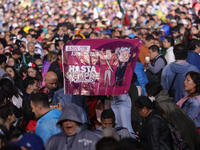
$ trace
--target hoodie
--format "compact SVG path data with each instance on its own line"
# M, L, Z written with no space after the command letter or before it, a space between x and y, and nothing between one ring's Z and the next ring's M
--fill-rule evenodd
M70 104L66 106L58 120L57 127L59 127L61 129L61 133L59 133L55 135L48 139L45 145L45 150L65 150L63 149L70 150L95 150L95 146L101 137L101 135L99 135L93 132L88 130L84 130L84 129L81 117L75 105L76 104ZM62 123L67 120L73 121L77 123L79 127L78 128L76 131L76 133L70 136L68 136L65 132L62 127Z
M60 130L56 125L57 122L60 115L61 115L61 111L57 109L54 109L50 111L40 118L37 123L35 131L35 134L41 137L44 143L48 140L47 139L53 135L54 135L60 132Z
M184 97L186 91L184 89L184 85L185 77L187 73L187 72L192 71L199 72L198 68L197 67L190 64L186 62L173 62L169 64L163 69L163 71L161 77L161 84L164 90L168 92L172 83L173 80L176 74L177 74L176 78L173 85L172 90L174 94L173 97L175 102L177 102L182 98Z

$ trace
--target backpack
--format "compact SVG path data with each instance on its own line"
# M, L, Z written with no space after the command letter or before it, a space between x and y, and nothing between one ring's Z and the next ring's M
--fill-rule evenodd
M164 121L167 125L169 127L172 139L173 145L174 150L189 150L188 144L186 142L182 137L181 133L174 127L170 124L166 122L163 118L157 115L154 115L157 117L163 120L164 120ZM171 150L170 149L162 140L160 140L162 144L166 147L167 150Z

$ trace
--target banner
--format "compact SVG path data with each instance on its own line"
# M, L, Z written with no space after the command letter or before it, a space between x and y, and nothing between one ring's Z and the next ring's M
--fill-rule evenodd
M139 39L81 39L77 39L69 42L64 45L63 50L63 65L64 83L65 93L77 95L115 95L124 94L128 92L132 78L134 70L138 57L139 52L143 42Z

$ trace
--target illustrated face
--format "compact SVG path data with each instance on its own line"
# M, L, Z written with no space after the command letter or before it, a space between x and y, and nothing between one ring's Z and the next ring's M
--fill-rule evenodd
M76 122L68 120L67 120L63 122L62 125L63 129L68 136L71 136L75 134L78 129L79 126L78 125Z
M190 76L191 75L187 75L184 83L184 87L185 91L189 92L187 93L191 93L195 92L196 88L195 89L196 85L197 84L195 84Z
M112 118L108 119L103 119L102 117L101 122L103 130L105 128L111 127L114 127L114 122Z
M126 51L121 52L119 56L119 58L120 62L128 62L130 55L128 50L124 50Z
M111 50L106 50L106 57L109 61L112 57L112 55Z

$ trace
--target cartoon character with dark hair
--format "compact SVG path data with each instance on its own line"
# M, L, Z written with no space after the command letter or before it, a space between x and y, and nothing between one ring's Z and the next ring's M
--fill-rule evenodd
M119 81L119 86L122 86L123 79L127 66L127 65L132 59L132 58L136 56L136 53L133 53L132 57L130 53L131 47L121 47L120 50L117 51L118 64L119 64L117 69L115 73L115 83L112 85L115 86L118 84Z
M104 75L104 82L103 86L107 85L106 84L107 79L108 77L108 83L110 87L111 85L111 73L115 71L113 70L112 66L116 56L115 51L113 48L108 48L107 47L105 56L107 65L106 68Z

